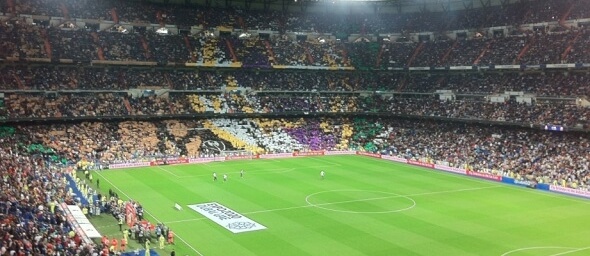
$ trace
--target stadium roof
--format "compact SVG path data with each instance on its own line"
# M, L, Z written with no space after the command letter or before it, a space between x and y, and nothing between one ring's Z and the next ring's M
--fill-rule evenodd
M285 10L285 7L290 7L290 9L296 6L304 6L308 7L332 5L334 4L341 5L349 5L353 6L365 4L369 4L373 6L395 6L396 12L413 12L425 10L432 11L441 11L458 10L513 3L523 1L529 1L533 2L539 0L146 0L150 2L172 4L190 4L217 7L231 7L243 9L266 9Z

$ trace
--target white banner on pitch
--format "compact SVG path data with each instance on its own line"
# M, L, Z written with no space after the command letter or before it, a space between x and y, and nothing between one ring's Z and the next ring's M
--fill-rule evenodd
M239 233L260 230L266 229L266 227L234 211L218 203L214 202L206 203L192 205L188 205L188 207L196 211L223 227L234 233Z

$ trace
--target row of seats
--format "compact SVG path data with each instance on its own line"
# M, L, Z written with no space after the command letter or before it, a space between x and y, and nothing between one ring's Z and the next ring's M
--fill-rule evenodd
M176 94L168 98L155 96L132 98L122 94L104 93L96 94L71 94L52 96L21 94L6 94L6 110L8 119L25 118L46 118L127 116L156 115L175 115L191 113L274 113L297 112L317 113L370 112L387 112L393 114L510 122L537 125L551 124L569 126L590 127L590 108L576 105L576 102L560 101L538 101L534 99L529 103L518 102L514 97L502 102L496 102L475 98L466 98L452 101L440 100L434 96L424 97L398 97L377 95L369 96L319 95L292 94L288 96L268 96L229 94L214 95ZM318 123L304 129L308 132L318 128ZM186 103L192 101L192 106Z
M441 12L423 11L412 13L399 13L399 10L406 10L403 2L398 7L392 6L385 7L394 10L387 13L378 8L361 3L348 7L346 11L330 11L331 9L340 10L340 3L334 2L324 4L336 6L325 6L326 10L319 13L307 12L288 12L253 10L243 10L231 8L217 8L198 6L152 4L145 1L118 1L114 0L104 1L76 0L59 1L55 0L22 0L20 1L7 1L0 6L0 12L12 14L25 14L72 18L108 20L119 22L158 24L173 24L185 27L200 25L206 28L212 28L222 26L242 29L288 31L310 31L324 33L392 33L406 31L435 31L500 26L537 23L589 17L590 11L586 0L539 0L531 4L527 2L511 2L480 8L469 8L462 10ZM292 6L298 9L298 5L309 3L293 2ZM443 8L449 8L442 2Z
M419 73L407 74L383 72L316 72L312 73L306 72L271 72L231 71L223 72L184 70L165 70L94 68L51 67L6 66L0 68L0 89L7 90L19 89L24 90L122 90L146 87L181 90L218 90L224 87L232 88L237 87L250 88L257 91L373 91L432 92L439 90L453 90L459 94L482 94L503 93L507 91L520 91L541 96L567 96L572 97L590 95L590 77L584 72L571 71L566 73L562 71L520 73L516 72L452 73ZM224 99L229 105L238 99Z
M245 67L294 66L343 68L354 67L364 69L381 69L410 67L491 65L585 63L590 63L590 53L585 46L590 42L590 31L584 28L571 29L555 32L538 31L518 32L512 35L484 35L480 37L452 39L445 37L424 41L414 41L396 42L383 40L382 42L345 42L326 38L319 40L310 38L293 40L283 36L240 38L236 35L224 35L220 37L213 37L208 33L200 33L193 35L159 35L152 31L137 31L127 34L110 31L97 32L92 30L51 28L28 24L23 20L13 20L0 25L3 41L0 57L68 59L78 62L87 63L93 60L120 61L145 61L156 62L163 65L169 63L196 63L202 65L224 65L241 64Z

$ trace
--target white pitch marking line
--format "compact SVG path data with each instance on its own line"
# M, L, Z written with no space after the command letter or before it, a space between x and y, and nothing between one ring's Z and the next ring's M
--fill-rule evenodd
M350 213L357 214L361 213L370 214L382 214L399 212L409 210L416 206L416 201L410 197L394 193L378 191L362 190L356 190L343 189L339 190L324 191L318 192L308 195L305 199L308 204L314 207L330 211L345 213ZM403 198L408 200L412 202L412 205L408 207L394 210L384 211L366 211L364 212L358 211L342 210L338 210L322 206L329 205L340 204L344 203L353 202L377 200L386 199L390 198ZM318 204L314 204L309 201L309 198L319 194L333 192L342 192L346 191L351 192L372 192L389 194L394 196L379 197L364 199L359 199L334 202Z
M157 167L157 168L166 172L178 178L183 178L183 176L179 176L172 172L162 167L158 166Z
M584 247L582 248L574 249L560 253L554 254L549 256L555 256L564 255L580 251L582 251L590 249L590 247Z
M300 169L326 168L335 167L338 165L318 165L316 166L305 166L294 168L285 168L267 169L255 170L244 172L247 173L273 174L284 173ZM186 175L182 176L177 175L170 171L162 167L158 166L155 167L166 172L177 178L181 179L186 178L200 177L211 176L211 174ZM219 172L221 173L234 174L238 174L241 172L238 171L234 172ZM205 169L213 171L211 168L207 167Z
M204 163L200 163L207 166L214 166L219 164L223 164L223 166L235 166L254 165L258 166L259 165L270 164L274 164L275 162L268 161L260 159L252 159L250 160L255 160L255 163L245 162L248 159L242 159L238 160L235 160L236 162L233 160L223 161L216 161Z
M396 198L400 197L419 196L425 195L438 194L458 192L478 190L482 190L483 189L501 187L499 186L487 186L489 187L468 188L464 189L450 190L446 191L430 192L406 195L396 194L397 195L379 197L364 199L347 200L345 201L333 202L318 204L313 204L319 206L345 203L354 202L362 202L376 200ZM323 191L319 193L345 191L357 191L362 192L366 190L354 190L344 189L343 190L339 190ZM307 202L308 198L318 193L314 193L305 197ZM377 191L369 191L372 192L379 192ZM388 193L390 192L385 192Z
M344 203L357 202L376 200L403 197L419 196L428 195L441 194L459 192L480 190L501 187L503 187L499 185L495 186L491 186L472 188L452 190L440 191L420 193L404 195L399 195L386 197L372 198L365 199L351 200L336 202L331 202L319 204L311 205L309 204L301 206L297 206L273 209L254 211L243 213L241 214L246 215L271 212L289 210L305 208L313 207L318 206L331 205ZM178 223L196 221L207 219L208 218L195 218L193 219L189 219L173 221L168 221L163 223ZM323 192L329 192L328 190Z
M579 248L570 247L556 246L541 246L537 247L526 247L513 250L504 253L500 256L506 256L516 252L533 250L544 249L564 249L579 250Z
M312 157L314 156L308 158L310 158L311 159L326 163L334 166L341 166L341 164L339 163L337 163L323 159L321 158L324 156Z
M131 199L131 197L122 190L120 189L109 180L104 177L100 172L95 172L104 180L105 180L112 186L120 192L126 197L129 199ZM184 240L183 238L178 235L175 235L175 236L200 256L205 256L197 250L191 245ZM164 223L162 222L149 212L146 210L144 210L144 212L151 216L153 219L159 223Z

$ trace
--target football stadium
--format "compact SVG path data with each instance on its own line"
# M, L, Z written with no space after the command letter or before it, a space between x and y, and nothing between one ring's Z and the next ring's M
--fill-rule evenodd
M296 255L388 256L393 255L590 256L590 61L590 0L31 0L0 0L0 221L0 255L36 256L187 255L193 256Z

